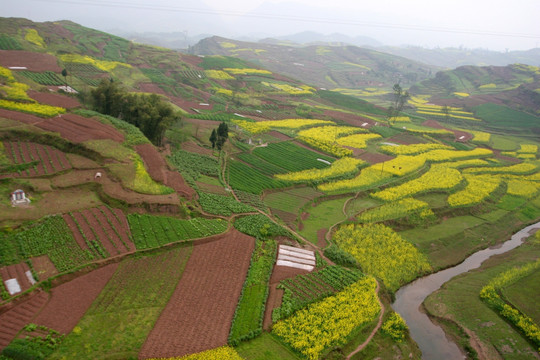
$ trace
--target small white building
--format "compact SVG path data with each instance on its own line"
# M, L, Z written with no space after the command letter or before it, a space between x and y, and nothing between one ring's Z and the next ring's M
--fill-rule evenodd
M13 206L28 204L31 202L29 198L27 198L25 193L22 189L18 189L11 193L11 201Z

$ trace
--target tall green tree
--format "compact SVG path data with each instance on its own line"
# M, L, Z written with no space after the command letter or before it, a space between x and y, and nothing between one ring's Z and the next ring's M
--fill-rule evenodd
M212 145L213 150L216 147L217 137L216 129L213 129L212 131L209 139Z
M217 131L217 136L216 145L218 150L221 150L228 138L228 125L224 122L223 122L218 126Z
M398 117L402 110L405 103L409 97L408 91L403 90L399 83L395 83L393 87L393 92L394 97L392 105L389 106L387 113L387 119L389 123L391 123L395 122L395 118ZM392 122L392 118L394 121Z

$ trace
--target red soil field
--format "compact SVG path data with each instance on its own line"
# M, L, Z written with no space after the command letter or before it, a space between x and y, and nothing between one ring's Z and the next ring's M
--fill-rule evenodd
M375 121L368 119L364 117L353 114L350 114L338 111L330 110L325 110L323 115L331 117L337 120L341 120L345 122L350 125L362 128L367 129L375 125ZM361 126L365 123L367 123L367 126Z
M187 112L192 114L197 113L190 108L205 110L211 110L213 109L213 105L205 103L204 101L188 101L179 97L169 96L169 98L171 102L180 107Z
M22 122L26 124L34 124L42 122L44 119L34 115L22 113L20 112L3 109L0 109L0 117L1 117Z
M199 154L208 155L210 155L209 156L213 154L213 150L205 148L200 146L194 142L192 141L187 141L182 143L181 147L183 150Z
M158 86L157 84L151 83L140 83L139 86L141 92L153 93L157 94L166 95L165 91Z
M191 200L195 193L195 191L186 184L181 174L175 171L169 170L167 164L162 156L152 144L144 144L142 145L137 145L135 148L138 154L141 156L150 176L155 180L164 184L172 188L177 192Z
M54 265L46 254L41 256L32 258L31 260L37 277L41 280L49 278L57 274L58 272Z
M139 354L139 358L166 357L181 356L206 350L226 345L232 319L246 275L254 245L254 239L233 229L219 240L202 244L195 246L182 277L171 298L146 340Z
M33 322L39 325L43 325L65 334L70 333L88 309L107 283L118 267L118 263L113 263L105 266L52 289L49 301Z
M44 119L41 123L35 124L39 127L45 130L60 133L60 135L70 141L77 143L89 140L100 139L110 139L119 142L124 142L124 136L120 132L110 125L103 124L96 120L91 118L87 118L73 114L63 114L56 117L48 119Z
M387 155L378 153L369 153L365 152L359 156L359 158L371 164L374 164L386 161L388 161L394 158L394 156Z
M31 322L34 317L42 308L48 300L49 296L46 292L38 291L25 301L18 304L6 311L0 314L0 334L0 350L6 347L16 336L19 331L27 324Z
M58 66L56 57L48 54L35 52L15 50L0 50L0 65L7 68L12 67L26 67L30 71L39 72L50 71L59 73L63 70Z
M80 102L76 99L71 97L59 94L39 92L33 90L29 90L28 94L31 98L41 103L54 106L62 107L68 109L77 107L81 106Z
M462 142L466 142L472 140L474 136L470 133L463 131L446 128L443 126L438 122L434 120L428 120L421 124L421 125L439 129L445 129L454 133L455 139L455 141Z
M0 268L0 275L3 281L10 279L16 279L21 287L21 291L24 291L30 288L32 285L26 275L26 271L30 270L26 263L22 262L22 263L15 264L7 266Z

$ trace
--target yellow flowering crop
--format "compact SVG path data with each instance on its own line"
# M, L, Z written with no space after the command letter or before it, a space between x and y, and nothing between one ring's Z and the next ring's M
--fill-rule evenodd
M216 79L221 80L231 80L235 78L233 77L226 72L221 70L205 70L205 73L208 78Z
M460 150L452 150L438 149L427 152L419 156L425 157L426 161L435 162L443 162L469 158L482 157L492 155L493 152L491 150L482 148L476 148L470 151Z
M424 166L426 159L422 156L416 156L400 155L395 158L385 162L379 163L372 165L372 168L378 171L383 171L389 173L393 175L402 176L410 173L419 169Z
M372 194L373 197L386 201L392 201L417 194L430 191L439 190L449 190L457 186L463 179L463 177L458 170L448 167L443 164L436 164L432 166L430 170L418 178L397 186L388 188L384 190Z
M318 190L325 192L339 192L357 190L369 188L389 179L392 178L392 174L382 171L372 166L362 170L359 175L352 179L341 180L322 184L318 186Z
M320 150L326 153L339 157L352 156L354 152L350 149L348 149L343 147L331 140L326 140L309 138L299 137L298 139L302 141L312 147Z
M184 356L180 357L164 358L155 358L149 360L243 360L241 356L231 347L227 346L223 346L215 349L213 349L198 353Z
M466 206L470 206L478 204L483 201L493 193L499 186L501 182L501 178L490 175L465 175L464 177L467 182L467 186L462 190L450 195L447 200L449 205L453 207Z
M0 99L0 108L4 108L10 110L12 110L29 113L44 117L53 117L59 114L65 113L66 110L64 108L53 106L41 104L31 103L22 103Z
M250 122L243 120L231 120L236 124L241 127L245 130L251 133L259 133L268 131L272 128L300 129L304 127L308 127L313 126L327 124L334 124L334 122L325 120L311 119L286 119L282 120L276 120L256 122Z
M4 85L0 84L0 91L4 92L6 100L14 100L18 101L22 100L33 103L36 102L25 93L29 87L23 83L18 83L13 76L11 70L4 68L0 66L0 79L4 79Z
M373 134L355 134L343 137L337 139L338 144L345 146L353 147L355 148L362 149L367 147L367 141L374 139L381 138L380 134Z
M507 188L507 192L508 194L522 197L526 198L530 198L537 194L539 187L540 189L540 184L535 182L518 179L509 179L507 182L508 187Z
M417 250L415 246L404 239L390 228L381 224L348 224L339 227L333 236L335 243L344 250L351 254L359 263L364 271L381 279L391 291L397 290L400 286L429 271L431 268L425 256Z
M43 39L38 33L36 29L34 29L28 28L25 35L25 40L26 40L36 45L44 48L45 47L45 43Z
M425 209L429 209L429 205L425 202L411 198L405 198L398 201L387 203L361 213L357 218L361 222L377 222L400 218ZM422 213L422 216L433 215L432 211Z
M536 154L538 151L538 147L537 145L529 144L522 144L521 143L520 148L517 152L521 154Z
M0 66L0 78L4 78L7 84L8 83L14 82L16 81L11 71L11 70L8 69Z
M223 70L231 74L236 75L269 75L273 73L269 72L271 71L258 69L242 68L224 68Z
M356 171L359 165L366 163L362 160L348 157L344 157L333 162L328 168L322 169L310 169L302 171L284 174L276 174L275 177L280 180L298 182L315 181L319 181L348 174Z
M109 72L113 70L118 66L123 66L129 68L133 67L129 64L116 61L111 61L101 60L95 59L89 56L84 56L76 54L65 54L60 56L60 59L64 62L72 62L76 63L89 64L94 66L104 71Z
M366 130L357 127L347 126L322 126L318 127L314 127L306 130L301 130L297 135L304 138L310 138L320 140L325 140L334 141L341 136L353 134L359 132L365 131Z
M457 96L462 98L465 97L469 97L470 95L470 94L462 92L454 92L453 94Z
M315 90L315 89L306 85L296 86L292 86L288 84L272 83L266 82L262 82L262 84L266 86L271 87L280 91L285 92L289 94L294 95L312 94Z
M481 166L488 165L488 162L482 159L468 159L464 160L461 160L452 162L448 162L444 163L445 166L457 169L475 166Z
M472 141L476 143L480 143L485 144L489 143L491 136L491 134L486 132L478 131L468 130L466 131L470 133L473 135L473 139Z
M467 173L480 173L503 174L528 174L533 172L537 169L537 165L530 163L521 163L515 165L500 167L502 166L496 167L481 167L465 169L464 172Z
M146 170L142 161L138 156L134 156L133 159L135 167L135 173L131 187L135 191L140 193L157 195L164 194L169 194L175 191L170 188L156 182L152 179Z
M366 276L355 283L347 287L342 291L310 305L306 308L298 311L290 317L274 324L272 332L283 340L290 346L310 360L318 359L326 349L343 344L348 336L357 328L368 323L377 317L381 309L377 298L376 283L373 277Z
M443 144L431 143L425 144L397 145L399 146L385 145L381 146L381 150L387 153L395 155L412 155L422 153L433 150L438 149L452 149L452 147Z

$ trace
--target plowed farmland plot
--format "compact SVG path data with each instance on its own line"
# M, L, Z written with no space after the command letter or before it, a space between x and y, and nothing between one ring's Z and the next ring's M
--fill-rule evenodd
M39 314L32 322L55 330L61 333L66 334L72 331L75 326L80 320L93 302L103 289L118 267L118 263L107 265L66 283L60 285L52 289L50 299Z
M113 358L120 359L135 358L144 341L181 278L192 249L190 245L144 257L125 259L118 267L116 271L101 293L92 304L84 316L51 357L51 359L94 359Z
M47 145L25 142L6 142L4 144L6 155L9 157L13 164L24 165L20 171L8 175L11 177L32 177L52 174L72 168L65 154L57 149Z
M183 276L166 307L161 314L154 328L148 337L140 353L138 358L166 357L179 356L195 353L225 345L234 313L246 275L254 246L254 239L233 229L227 236L220 240L195 246Z
M72 231L75 238L80 247L92 253L95 258L104 258L121 254L135 250L135 246L131 240L125 217L121 211L103 206L98 208L94 208L63 215L64 219Z
M120 132L110 125L100 123L100 122L91 118L87 118L73 114L63 114L56 117L44 120L36 125L41 128L48 131L60 133L61 136L70 141L77 143L83 142L88 140L103 139L110 139L119 142L124 142L124 137Z
M50 71L58 73L62 71L58 64L56 57L48 54L28 51L20 51L16 50L14 51L0 50L0 65L4 67L26 67L30 71L39 72Z
M30 97L39 102L44 104L66 108L67 109L76 107L81 106L80 102L76 99L65 95L50 93L46 93L34 91L29 91L28 93Z
M35 294L28 299L0 315L0 351L4 348L15 338L17 334L26 324L30 323L32 318L38 313L48 300L49 296L47 293L40 291Z
M205 219L197 218L186 220L163 216L142 215L136 214L129 214L128 219L135 243L136 249L141 249L157 247L170 243L179 241L206 237L225 232L227 228L227 222L221 219Z
M7 282L14 285L12 289L8 286L8 291L10 295L14 295L30 288L36 281L31 273L30 269L26 263L19 263L0 268L0 277L2 281Z

